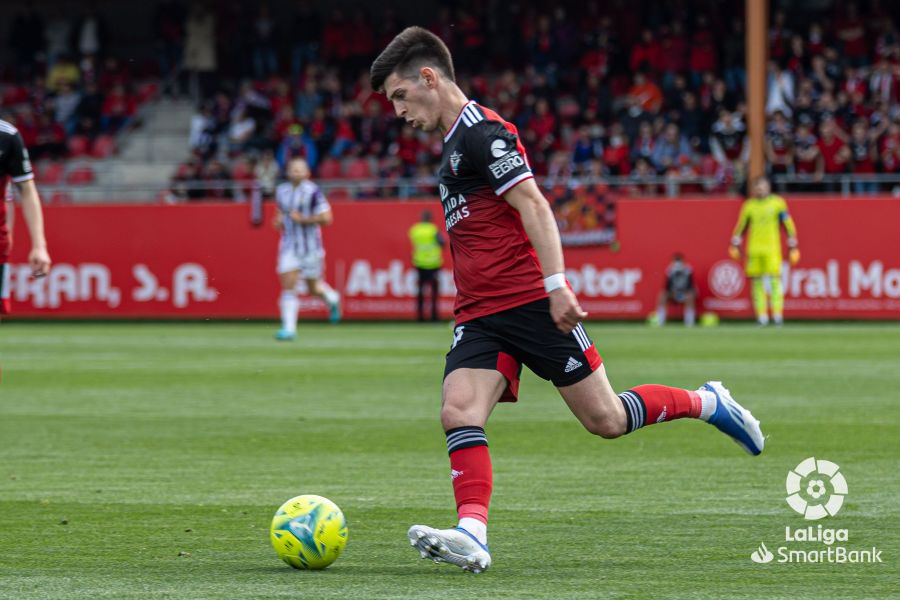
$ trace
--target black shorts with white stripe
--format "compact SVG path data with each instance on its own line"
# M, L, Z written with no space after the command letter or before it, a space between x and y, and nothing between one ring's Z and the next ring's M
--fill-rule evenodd
M572 385L587 377L603 363L600 355L581 324L567 335L557 328L550 315L548 298L544 298L527 304L465 322L455 328L452 346L446 357L445 377L454 370L461 368L497 369L508 380L508 389L500 401L516 401L519 377L523 364L541 378L552 381L557 387Z

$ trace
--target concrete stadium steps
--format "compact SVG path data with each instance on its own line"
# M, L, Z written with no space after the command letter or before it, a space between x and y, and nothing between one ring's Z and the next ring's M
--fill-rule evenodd
M119 150L113 159L98 160L85 158L72 160L66 166L66 175L85 165L95 173L93 182L77 185L66 185L42 186L42 194L46 202L53 202L55 197L63 201L86 202L118 201L151 202L156 201L162 191L168 189L172 177L178 165L189 157L189 135L190 121L194 108L191 101L163 99L146 106L141 112L142 125L137 129L124 135L118 140Z

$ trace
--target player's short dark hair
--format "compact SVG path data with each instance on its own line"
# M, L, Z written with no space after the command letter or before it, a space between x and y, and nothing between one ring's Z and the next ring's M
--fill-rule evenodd
M370 69L370 83L374 90L381 91L387 78L395 71L401 78L409 78L414 76L416 70L424 66L436 67L448 80L455 81L455 76L451 54L442 40L428 30L418 26L412 26L406 28L396 36L373 62Z

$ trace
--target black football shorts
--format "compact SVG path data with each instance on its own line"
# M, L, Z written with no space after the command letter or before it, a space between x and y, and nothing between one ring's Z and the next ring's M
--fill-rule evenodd
M500 401L516 401L522 365L526 366L541 378L552 381L555 386L560 387L572 385L587 377L603 363L600 355L580 323L569 335L559 330L550 316L549 299L545 298L524 305L468 321L456 327L451 348L447 354L444 377L459 368L497 369L507 379L508 387Z

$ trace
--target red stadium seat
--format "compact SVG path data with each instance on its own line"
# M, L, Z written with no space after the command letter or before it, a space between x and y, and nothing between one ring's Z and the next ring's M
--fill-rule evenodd
M29 97L28 89L23 86L10 86L4 91L2 99L2 104L7 107L19 104L23 104L27 102Z
M60 190L53 192L48 201L53 204L71 204L73 200L72 195L68 192Z
M49 185L54 185L58 184L62 181L65 167L63 162L51 162L47 163L42 163L36 176L38 183Z
M87 156L90 146L90 141L87 137L79 135L74 135L68 139L67 146L69 153L72 157Z
M159 84L156 82L146 82L139 85L137 89L137 102L141 104L157 96L159 91Z
M113 155L116 150L115 137L108 135L102 135L97 137L91 149L91 155L96 158L107 158Z
M247 162L243 160L239 160L234 163L232 170L232 179L239 181L252 181L255 177L254 173Z
M331 158L326 158L319 164L318 171L319 171L318 176L321 179L337 179L342 177L342 166L339 160Z
M366 158L356 158L351 160L347 167L345 175L346 178L355 179L365 179L370 178L373 176L371 164Z
M351 196L346 188L341 187L339 188L330 188L326 193L329 202L338 201L342 201L349 200Z
M70 185L85 185L91 183L95 180L95 174L92 168L87 165L80 165L72 169L68 174L65 181Z

